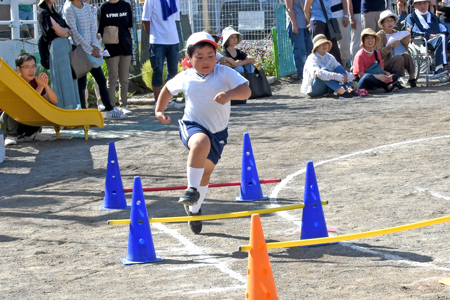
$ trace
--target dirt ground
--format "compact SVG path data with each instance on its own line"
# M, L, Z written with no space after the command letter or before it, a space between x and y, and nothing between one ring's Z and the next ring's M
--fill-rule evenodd
M161 263L124 266L119 259L127 256L128 225L108 226L107 220L130 218L128 210L98 211L103 199L109 141L115 141L124 188L131 188L134 176L140 176L144 187L185 185L186 150L179 139L176 122L168 126L159 123L148 106L131 106L135 114L126 121L107 121L104 129L91 129L89 141L84 141L82 130L64 130L60 140L21 144L7 149L5 161L0 166L0 264L0 299L245 299L248 254L237 250L249 242L250 217L204 222L202 235L193 235L186 223L151 223L152 235L157 255L163 259ZM365 98L337 100L327 98L309 99L299 95L300 84L282 81L273 85L274 97L255 100L232 108L228 144L212 178L213 183L240 181L243 133L249 132L260 179L280 178L283 182L261 186L271 200L238 204L239 187L210 188L202 210L205 215L296 204L303 200L306 162L313 160L321 198L330 202L323 208L328 228L337 228L330 236L362 232L407 224L450 215L449 124L450 119L448 85L442 84L391 94L378 94ZM409 231L316 247L270 249L269 254L279 299L450 299L450 287L439 283L440 279L450 277L449 223ZM299 240L302 210L261 215L262 224L267 242ZM185 216L184 208L176 202L181 191L145 193L149 217ZM173 121L181 117L181 110L169 109ZM44 133L55 134L51 128L45 128Z

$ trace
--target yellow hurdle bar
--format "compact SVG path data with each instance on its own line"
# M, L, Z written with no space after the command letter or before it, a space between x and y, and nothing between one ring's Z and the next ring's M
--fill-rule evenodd
M284 211L297 209L304 208L304 204L302 203L300 204L273 208L263 209L251 211L245 211L228 213L220 214L209 215L193 216L175 217L157 218L153 218L149 219L149 223L170 223L192 221L197 221L222 219L243 217L247 216L251 216L253 214L266 214L280 211ZM123 219L121 220L111 220L107 221L107 225L124 225L132 223L130 219ZM327 205L329 201L321 201L322 205Z
M420 222L394 227L372 231L360 233L346 235L334 237L311 239L301 240L295 241L281 242L267 243L267 249L283 248L325 244L338 242L343 241L366 238L370 237L383 235L425 227L433 225L450 221L450 216L445 216L447 217L443 217ZM251 251L251 245L239 246L239 251Z

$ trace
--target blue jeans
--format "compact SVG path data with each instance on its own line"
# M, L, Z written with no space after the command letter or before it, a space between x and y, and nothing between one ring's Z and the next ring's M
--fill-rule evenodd
M244 64L246 65L236 67L235 69L234 67L234 70L241 74L245 73L244 72L244 71L248 73L254 73L255 67L254 68L253 64Z
M150 60L153 71L152 82L152 86L157 87L161 87L163 84L163 76L164 60L167 59L167 76L165 80L166 82L171 79L176 75L178 71L178 67L179 53L178 44L169 45L157 44L150 44L149 52Z
M92 68L90 72L94 78L98 86L101 99L106 111L110 111L113 110L109 96L108 87L107 89L106 79L103 72L102 67ZM86 108L85 105L85 92L87 81L87 77L86 75L78 79L78 86L80 99L80 103L82 108Z
M312 40L311 36L308 29L304 28L298 28L298 34L292 33L292 22L288 28L288 32L291 42L293 49L294 63L296 68L298 80L302 80L303 76L303 71L304 65L308 55L311 53L313 47Z
M445 64L449 63L447 61L447 56L446 51L449 50L450 46L450 41L447 36L438 36L438 37L431 39L427 41L428 49L434 51L435 59L435 65L437 66L441 64L447 65Z
M383 88L387 90L389 84L391 84L397 82L398 78L398 74L394 72L393 73L393 81L389 83L386 83L377 79L374 75L367 73L358 81L358 88L361 89L366 89Z
M307 94L311 97L317 97L322 96L326 94L330 94L335 92L341 88L342 86L346 89L351 86L352 86L352 82L348 82L343 85L342 84L338 82L333 80L327 81L325 81L317 77L313 80L312 87L312 92L311 92ZM347 73L342 65L337 66L335 70L331 71L324 68L322 69L332 72L343 74L347 74Z

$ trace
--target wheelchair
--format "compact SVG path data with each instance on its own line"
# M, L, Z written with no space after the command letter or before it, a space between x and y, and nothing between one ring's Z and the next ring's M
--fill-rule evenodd
M436 79L443 83L450 81L450 75L448 74L433 78L433 71L435 68L435 63L434 52L428 49L428 47L425 38L419 36L411 38L411 41L408 46L408 51L413 58L414 66L414 75L416 80L419 78L420 74L425 74L426 87L428 87L431 79ZM402 83L407 82L408 78L408 74L406 76L400 79ZM449 66L447 65L445 70L449 71ZM447 52L447 58L450 59L450 58Z

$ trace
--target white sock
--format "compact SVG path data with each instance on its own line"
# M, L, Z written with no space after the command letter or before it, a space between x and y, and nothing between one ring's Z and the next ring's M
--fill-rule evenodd
M438 69L443 68L443 64L439 64L441 65L436 66L435 71L440 70Z
M187 171L188 187L193 187L198 189L200 186L201 181L203 176L204 170L204 168L193 168L189 166L187 166Z
M192 206L189 207L190 211L194 214L198 213L205 198L207 193L208 187L209 186L199 186L198 191L200 194L200 196L196 205Z

